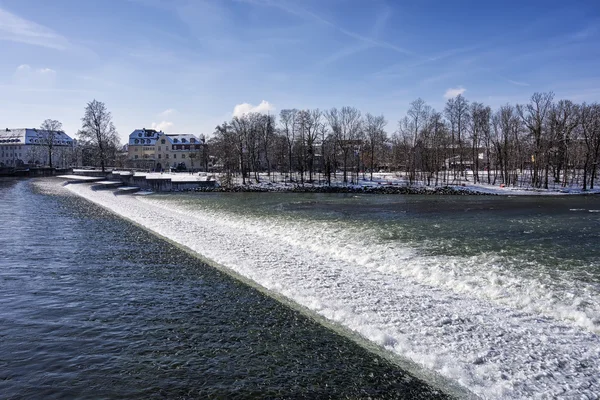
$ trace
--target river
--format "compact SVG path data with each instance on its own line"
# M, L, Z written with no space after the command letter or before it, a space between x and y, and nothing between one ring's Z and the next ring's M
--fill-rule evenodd
M0 180L0 382L0 399L43 399L256 398L445 398L441 392L405 373L394 364L255 289L205 264L176 246L86 200L74 196L52 179L46 180Z
M204 258L211 265L234 276L290 306L297 315L307 315L336 331L335 337L352 339L359 349L377 346L369 357L390 361L431 384L453 394L456 387L487 398L574 397L597 398L600 388L598 365L600 358L600 198L567 196L541 197L350 195L271 193L171 194L144 196L116 196L108 191L92 191L85 185L70 185L67 189ZM128 240L103 236L102 242L125 245L131 261L152 263L158 258L143 245L127 245ZM126 224L82 201L88 210L79 219L87 221L91 215L108 215L114 224ZM376 382L369 386L362 381L355 386L381 388L380 394L400 393ZM49 179L39 197L62 191ZM330 353L328 346L317 344L312 351ZM419 394L432 395L428 385L421 385ZM153 237L135 227L136 236ZM338 371L330 365L321 371ZM28 190L23 182L14 187ZM354 391L349 397L362 397Z

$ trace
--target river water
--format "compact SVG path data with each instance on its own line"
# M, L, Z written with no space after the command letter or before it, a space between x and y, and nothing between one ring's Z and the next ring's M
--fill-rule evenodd
M256 290L207 265L170 243L88 201L71 194L53 180L23 181L0 181L0 399L201 398L445 398L443 394L402 371L394 364Z
M486 398L598 398L600 390L600 197L385 196L274 193L168 194L145 196L116 196L110 191L91 191L87 185L70 185L68 189L206 258L211 265L238 276L309 315L365 347L377 345L376 352L433 385L454 393L455 385ZM127 252L136 263L146 255L145 246L127 246ZM329 353L328 347L317 345L313 351ZM44 193L52 192L54 186L47 184ZM116 236L107 242L124 242ZM150 236L136 228L136 235ZM387 386L379 393L392 393ZM112 217L110 223L123 224ZM22 191L28 187L16 185Z

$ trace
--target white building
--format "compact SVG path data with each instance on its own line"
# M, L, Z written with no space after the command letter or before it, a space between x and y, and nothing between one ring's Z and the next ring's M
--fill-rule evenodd
M48 131L33 128L17 129L7 129L0 131L0 167L39 166L45 166L49 165L49 146L47 145ZM51 133L54 136L52 148L52 163L54 168L67 168L72 166L76 142L63 131L55 131Z
M135 168L141 168L155 170L163 170L180 168L184 165L186 170L197 170L205 168L206 145L204 137L198 137L192 134L166 134L161 131L146 129L134 130L129 136L128 151L128 159L129 165Z
M154 169L155 165L155 145L159 135L164 135L163 131L159 131L152 129L143 129L135 129L129 136L128 147L128 158L129 164L135 168Z

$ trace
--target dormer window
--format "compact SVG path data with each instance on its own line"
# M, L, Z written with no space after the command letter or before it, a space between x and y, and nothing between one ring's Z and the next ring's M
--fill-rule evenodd
M138 134L138 137L142 137L142 133L140 131Z
M186 143L186 139L184 137L181 141L182 143Z
M174 143L178 143L178 139L174 139L173 141Z
M161 142L161 144L165 144L165 139L162 139Z
M190 143L194 143L197 141L193 138L191 138L190 141Z
M135 139L134 143L135 141L135 144L139 144L139 139Z

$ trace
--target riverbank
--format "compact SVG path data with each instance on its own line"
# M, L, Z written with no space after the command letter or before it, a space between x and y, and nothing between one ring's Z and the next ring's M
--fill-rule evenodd
M268 192L313 193L325 193L372 194L389 194L412 195L489 195L491 194L465 188L445 186L441 187L387 186L361 186L357 185L345 186L305 185L268 185L240 185L225 187L224 186L211 188L206 187L196 188L189 191L202 192Z

